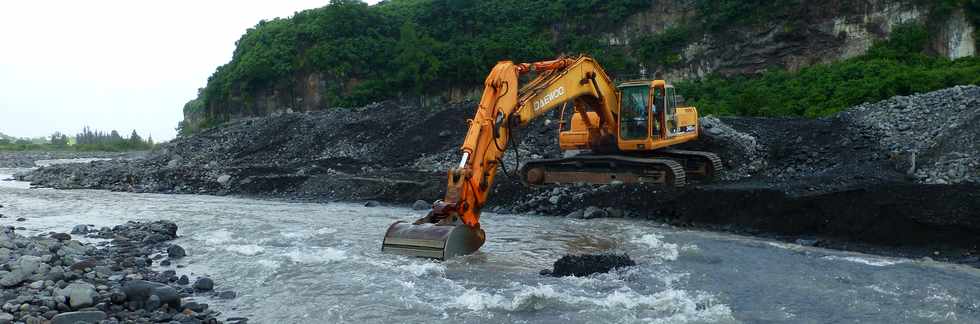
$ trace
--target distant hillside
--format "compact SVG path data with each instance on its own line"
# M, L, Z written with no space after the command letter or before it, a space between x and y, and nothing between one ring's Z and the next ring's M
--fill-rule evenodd
M503 0L499 1L389 0L374 6L351 0L337 0L324 7L296 13L293 17L260 22L239 40L231 62L218 67L198 96L184 107L185 119L180 126L182 134L237 117L265 115L278 112L323 110L330 107L362 105L374 101L399 98L417 100L458 100L475 95L489 68L498 60L530 61L552 58L559 54L587 53L594 56L617 78L660 75L673 80L696 80L708 77L754 76L772 69L794 71L811 65L835 62L864 55L875 43L888 38L897 26L916 24L929 30L924 54L951 59L976 55L975 27L980 19L980 0L765 1L761 0L625 0L596 1L580 0Z

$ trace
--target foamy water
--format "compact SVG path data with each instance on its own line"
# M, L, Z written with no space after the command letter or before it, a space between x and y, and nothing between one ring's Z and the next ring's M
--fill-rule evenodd
M27 227L30 233L69 230L75 224L110 226L130 220L170 219L179 224L180 243L190 255L171 268L180 274L212 276L217 284L216 290L235 290L239 297L230 301L195 297L232 316L247 316L257 323L588 323L887 322L980 322L980 311L975 296L980 296L979 277L974 269L820 249L737 236L675 229L650 222L606 219L584 221L560 218L486 214L483 221L489 240L479 253L443 262L380 254L380 239L390 222L421 216L418 212L403 208L366 208L356 204L291 203L211 196L138 194L83 190L26 189L22 183L0 182L1 223ZM556 278L538 275L564 253L627 252L639 266L587 277ZM28 217L26 222L13 222L16 217Z

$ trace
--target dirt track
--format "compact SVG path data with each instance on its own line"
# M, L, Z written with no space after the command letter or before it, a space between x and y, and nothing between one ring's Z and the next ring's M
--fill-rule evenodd
M487 210L581 217L632 217L654 219L676 224L769 235L832 247L872 249L883 244L905 246L904 252L923 255L937 249L945 252L937 257L980 265L977 248L980 238L980 131L975 126L980 119L980 87L959 87L911 97L898 97L878 103L859 106L827 119L703 118L704 140L690 146L720 152L729 168L722 181L677 190L640 186L574 186L527 188L501 174ZM337 109L321 113L288 115L242 120L187 138L178 139L143 160L98 162L44 168L20 178L45 186L60 188L93 188L141 192L238 194L324 201L339 200L375 200L395 204L410 204L419 199L431 202L444 194L445 171L458 160L457 147L465 134L464 120L472 115L472 103L431 110L388 102L354 109ZM521 159L559 156L553 122L544 119L521 131L518 149ZM511 172L517 161L512 149L505 159Z

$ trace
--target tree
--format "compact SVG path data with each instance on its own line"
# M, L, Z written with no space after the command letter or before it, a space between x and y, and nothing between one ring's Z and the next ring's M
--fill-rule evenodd
M419 35L416 24L407 20L400 28L400 36L396 46L396 56L393 60L398 68L396 73L397 83L404 88L410 89L413 94L422 95L430 82L438 78L441 65L437 57L433 54L433 50L436 46L436 41L427 35Z
M135 147L140 146L143 142L142 138L139 136L135 130L133 130L129 138L129 143L128 143L131 147Z
M54 147L62 148L67 146L69 141L67 135L65 135L59 132L55 132L50 136L50 141L51 145L56 146Z

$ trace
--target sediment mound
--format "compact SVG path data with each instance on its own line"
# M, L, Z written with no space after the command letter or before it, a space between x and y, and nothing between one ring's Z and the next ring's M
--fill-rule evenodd
M553 269L547 269L540 272L544 275L549 275L557 277L570 276L578 276L576 277L588 276L597 273L606 273L614 269L635 266L636 264L628 255L606 254L587 254L583 255L566 255L554 262Z

